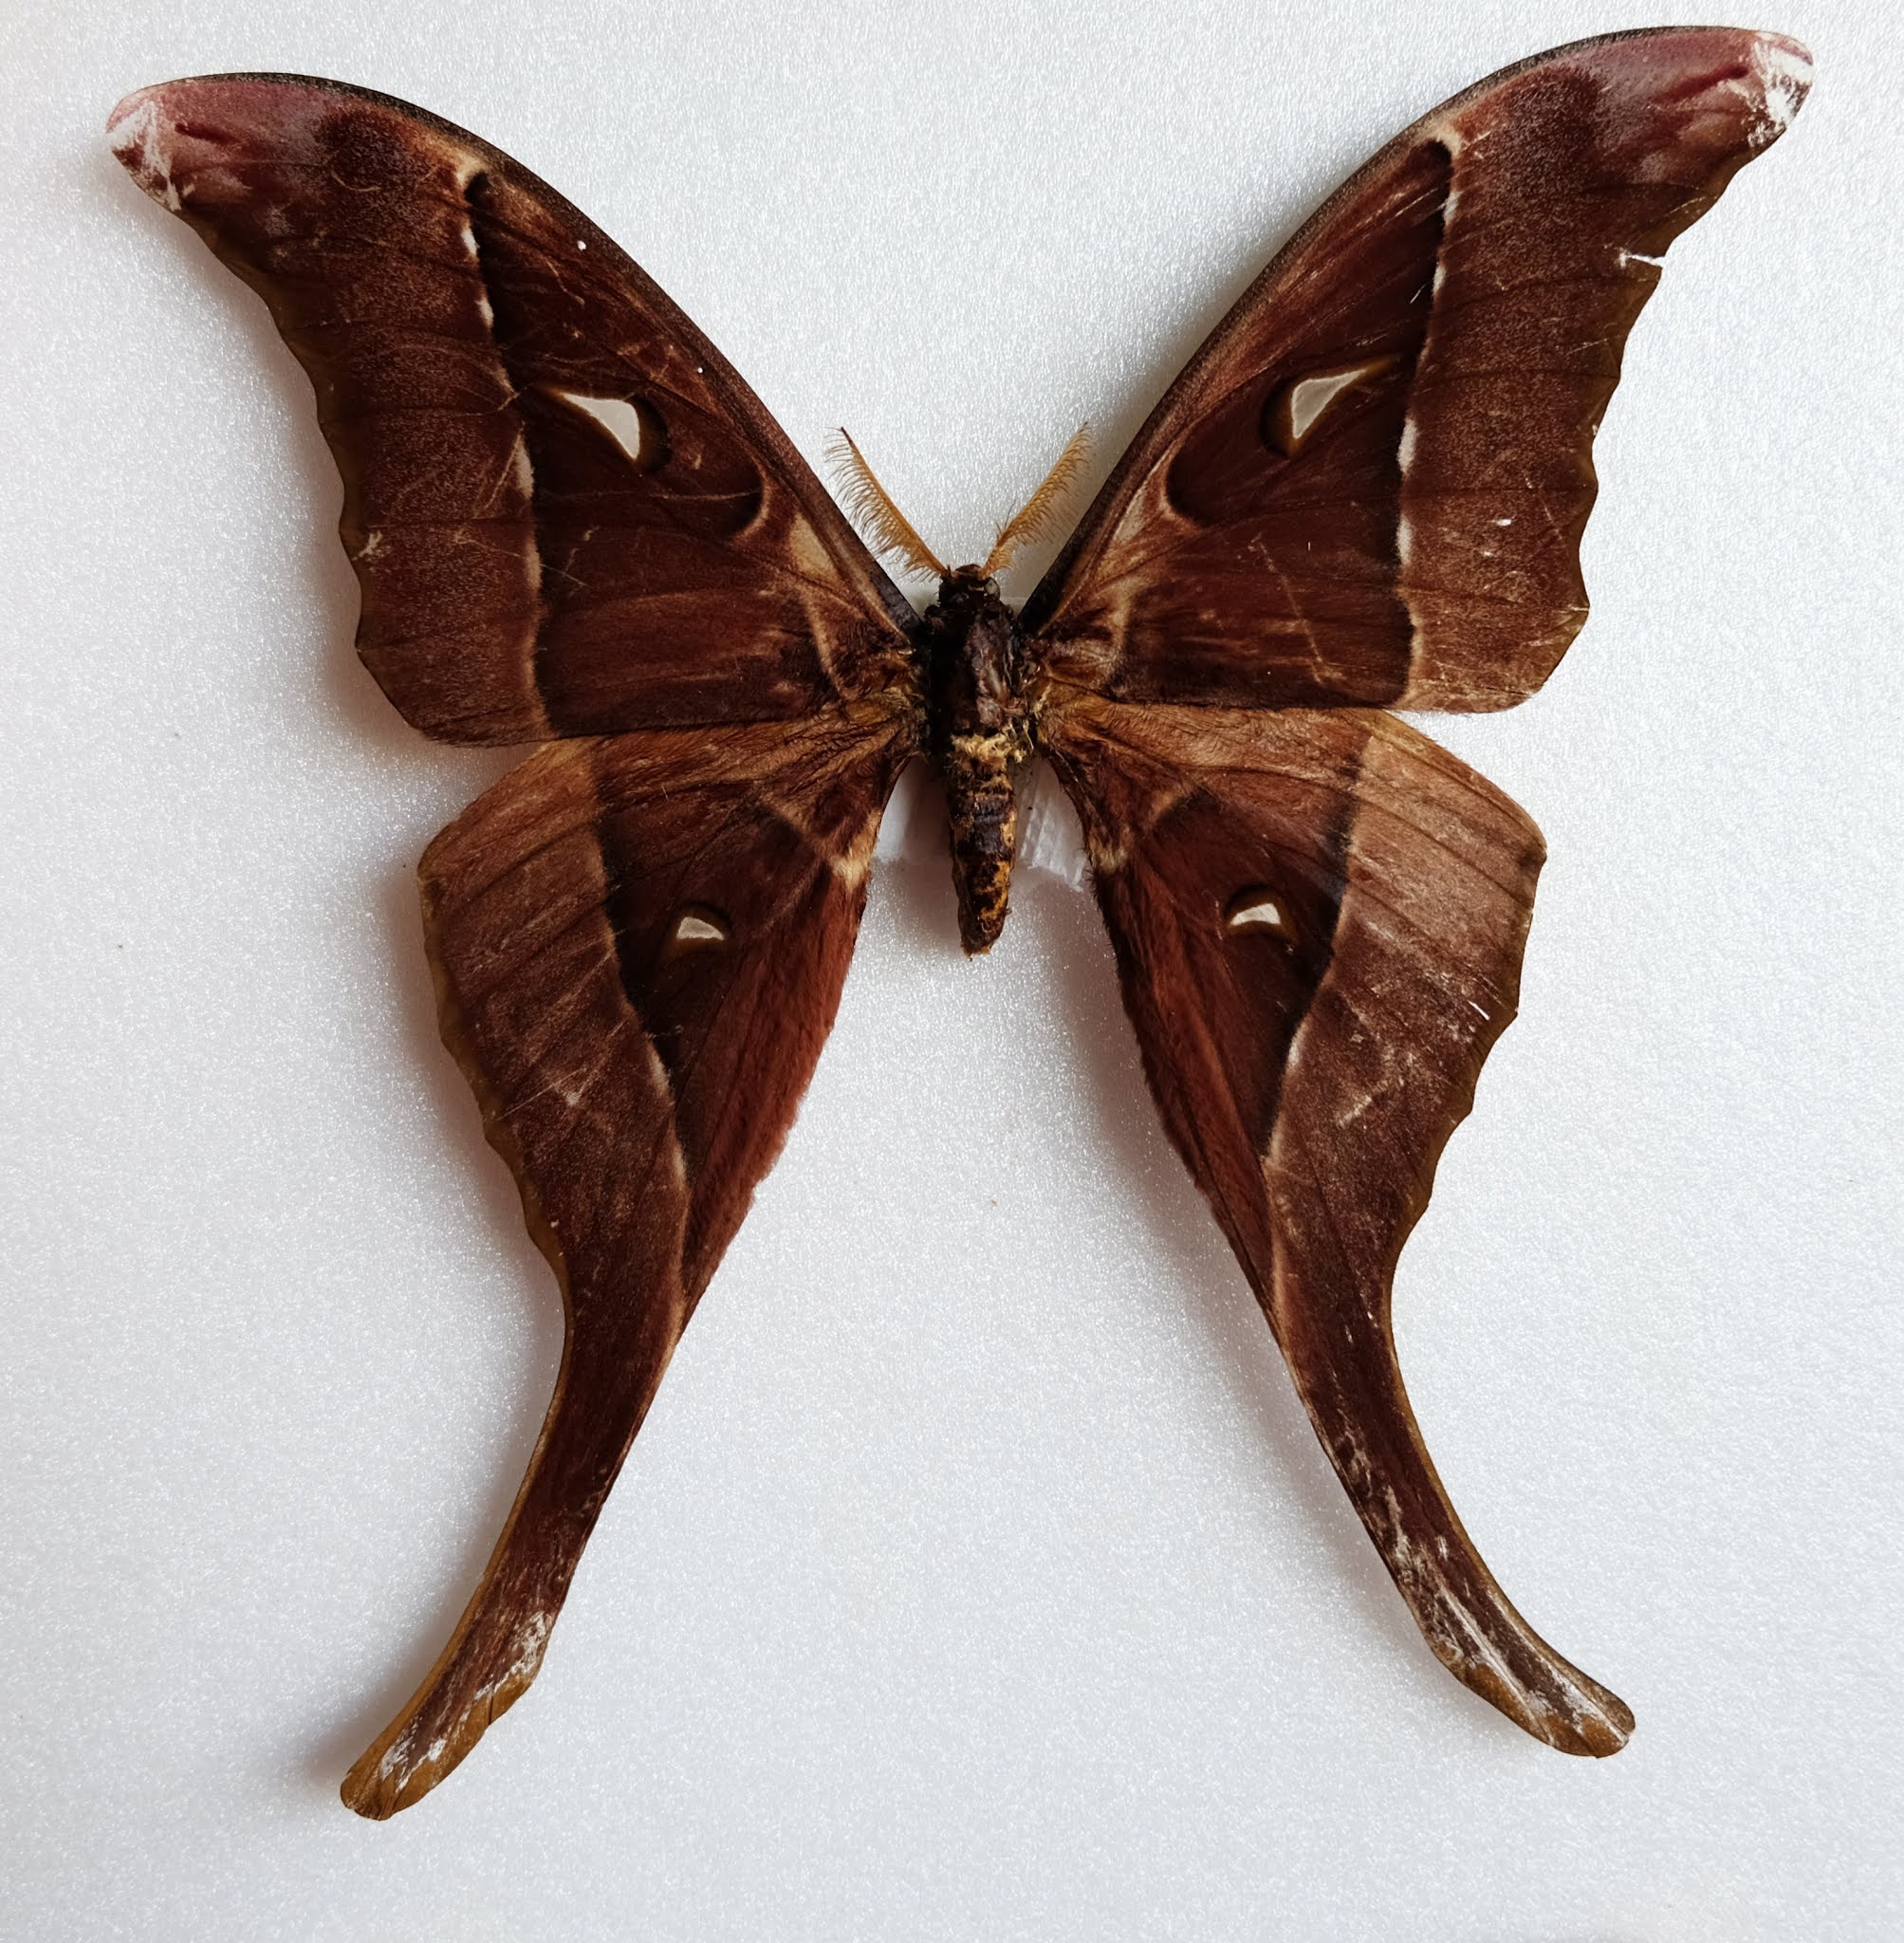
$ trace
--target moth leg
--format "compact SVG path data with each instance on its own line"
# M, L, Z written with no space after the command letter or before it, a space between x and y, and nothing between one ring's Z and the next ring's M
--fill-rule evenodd
M484 1578L443 1653L409 1702L352 1767L341 1790L345 1804L370 1819L383 1820L419 1800L452 1771L535 1678L553 1624L598 1515L660 1382L679 1332L679 1309L663 1300L635 1314L601 1307L570 1317L560 1374L534 1455Z

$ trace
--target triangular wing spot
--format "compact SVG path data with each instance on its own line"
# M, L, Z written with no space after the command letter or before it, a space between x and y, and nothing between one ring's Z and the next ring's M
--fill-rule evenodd
M708 905L691 904L683 907L677 916L669 934L667 953L671 956L726 944L731 936L732 925L722 913Z
M645 399L631 398L597 398L548 387L549 395L587 416L605 430L638 472L653 472L666 462L670 449L666 426L658 411Z
M1266 931L1293 940L1294 933L1282 902L1274 892L1266 886L1254 885L1237 893L1225 907L1224 925L1229 932Z
M1286 457L1295 455L1322 421L1350 394L1370 381L1396 369L1402 361L1396 356L1385 356L1342 368L1314 373L1291 380L1274 391L1266 403L1262 419L1262 436L1273 451Z

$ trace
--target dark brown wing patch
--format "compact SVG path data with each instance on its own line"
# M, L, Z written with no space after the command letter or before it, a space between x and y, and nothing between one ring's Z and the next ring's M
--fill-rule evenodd
M477 802L433 843L422 863L425 917L445 1036L478 1095L490 1138L515 1173L529 1227L564 1287L568 1329L562 1372L537 1452L481 1588L424 1686L352 1770L343 1789L350 1805L379 1819L414 1802L446 1775L531 1681L585 1541L686 1323L785 1138L832 1021L857 933L880 808L911 744L898 725L835 712L802 722L564 742L545 747Z
M219 77L150 88L121 103L113 120L114 148L142 186L191 223L227 264L260 293L315 384L321 421L344 478L343 537L364 590L360 652L395 703L417 727L450 741L508 742L684 723L789 718L909 682L912 613L750 392L693 326L605 234L527 171L464 131L381 96L293 78Z
M1543 844L1532 823L1497 790L1395 718L1362 711L1244 712L1080 702L1050 723L1046 745L1083 822L1128 1009L1166 1128L1208 1198L1267 1316L1322 1443L1431 1646L1457 1676L1538 1737L1567 1752L1607 1754L1623 1745L1633 1720L1623 1704L1547 1647L1508 1602L1462 1528L1423 1446L1396 1364L1390 1316L1392 1278L1402 1243L1425 1206L1442 1146L1470 1107L1480 1064L1511 1016Z
M1137 437L1023 616L1053 677L1124 700L1277 707L1351 702L1460 711L1509 707L1541 686L1585 619L1578 544L1595 494L1592 438L1617 379L1625 336L1658 279L1658 255L1715 200L1734 172L1779 135L1809 84L1804 50L1780 37L1717 29L1668 29L1579 44L1495 75L1429 115L1359 171L1290 242L1211 335Z

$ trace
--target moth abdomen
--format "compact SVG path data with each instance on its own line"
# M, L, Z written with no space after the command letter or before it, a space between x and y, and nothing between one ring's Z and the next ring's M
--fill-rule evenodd
M945 577L938 601L928 613L930 745L946 788L962 941L968 953L983 953L997 939L1005 921L1016 839L1015 776L1032 747L1030 712L1021 689L1023 647L1015 618L982 567L966 565Z
M941 757L950 818L951 845L962 940L969 953L986 952L1000 934L1008 908L1009 880L1016 848L1015 770L1023 756L1007 753L1005 737L958 736Z

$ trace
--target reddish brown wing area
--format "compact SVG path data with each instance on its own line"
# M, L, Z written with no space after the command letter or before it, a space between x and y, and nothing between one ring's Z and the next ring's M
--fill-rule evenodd
M701 334L609 237L523 167L466 132L390 98L296 77L231 76L170 83L128 97L110 124L116 152L144 189L191 224L229 267L260 292L315 385L321 421L345 481L342 534L363 588L360 651L391 699L417 728L453 742L509 742L686 723L788 718L907 683L912 613L753 395Z
M423 1687L349 1773L344 1800L377 1819L409 1805L442 1779L532 1680L581 1552L686 1322L784 1139L833 1019L860 921L878 813L911 745L888 721L860 722L837 710L805 721L563 742L541 749L440 835L420 867L444 1033L481 1100L489 1136L517 1175L529 1226L563 1285L568 1331L557 1389L530 1468L482 1584Z
M1427 1201L1440 1151L1470 1106L1481 1064L1512 1015L1543 842L1526 816L1466 767L1389 715L1360 711L1238 712L1082 701L1050 726L1049 752L1081 815L1126 1001L1161 1117L1256 1290L1322 1444L1431 1647L1457 1676L1540 1739L1569 1753L1610 1754L1634 1725L1626 1706L1555 1653L1512 1608L1462 1528L1424 1448L1397 1368L1389 1311L1396 1259Z
M1778 137L1804 96L1811 65L1802 48L1781 37L1721 29L1668 29L1581 43L1485 80L1408 130L1351 179L1269 266L1207 342L1137 436L1023 615L1051 675L1120 699L1277 707L1353 702L1451 711L1507 708L1540 687L1585 620L1578 545L1595 494L1592 437L1617 379L1625 335L1658 280L1657 257L1715 199L1737 169Z

